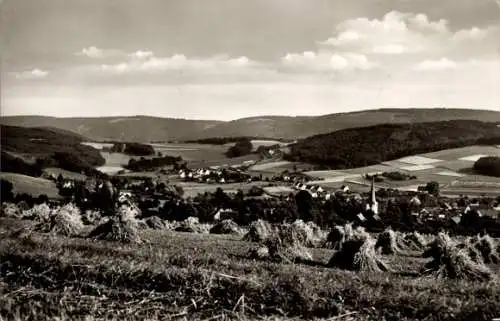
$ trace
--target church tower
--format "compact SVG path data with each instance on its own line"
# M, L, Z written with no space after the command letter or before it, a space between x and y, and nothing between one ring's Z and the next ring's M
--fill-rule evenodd
M367 210L371 210L373 213L378 215L378 203L376 199L374 183L374 176L372 176L371 188L370 193L370 198L366 207L367 207Z

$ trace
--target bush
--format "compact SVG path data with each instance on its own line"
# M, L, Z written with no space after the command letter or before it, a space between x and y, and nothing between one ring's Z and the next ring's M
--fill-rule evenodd
M474 166L474 170L483 175L498 177L500 177L500 157L496 157L491 156L487 157L482 157L475 162Z

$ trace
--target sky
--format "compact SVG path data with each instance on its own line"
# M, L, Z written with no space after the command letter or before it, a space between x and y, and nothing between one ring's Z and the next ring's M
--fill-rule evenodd
M260 115L317 115L377 108L442 107L500 110L500 0L156 0L4 0L0 2L1 67L0 106L1 115L46 115L59 117L148 115L164 117L229 120Z

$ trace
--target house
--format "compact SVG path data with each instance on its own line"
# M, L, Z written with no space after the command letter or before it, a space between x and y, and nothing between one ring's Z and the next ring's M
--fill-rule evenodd
M239 213L231 209L227 209L221 208L215 214L213 218L214 220L219 221L219 220L234 219L238 214Z
M367 220L365 216L361 213L360 213L356 215L356 217L359 221L363 222Z
M414 206L421 206L421 202L419 198L416 196L412 197L410 200L410 204Z
M457 225L459 225L461 221L461 217L460 215L456 215L452 217L451 216L451 221Z

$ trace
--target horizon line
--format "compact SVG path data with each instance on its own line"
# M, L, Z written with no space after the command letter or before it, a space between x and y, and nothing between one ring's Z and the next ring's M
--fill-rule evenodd
M266 114L240 117L228 120L195 118L185 118L141 114L133 115L113 115L91 116L56 116L40 114L28 114L6 115L0 114L0 118L25 117L40 117L62 119L79 119L83 118L88 119L113 118L136 118L140 117L149 118L156 118L174 120L206 121L209 122L229 122L246 119L271 117L292 118L308 118L321 117L333 115L338 115L353 114L374 111L389 111L420 110L463 110L481 112L496 112L500 113L500 106L498 110L485 108L477 109L471 108L449 107L440 107L405 107L401 108L391 107L387 107L373 108L334 113L319 114L301 115L297 114L293 115L279 114Z

